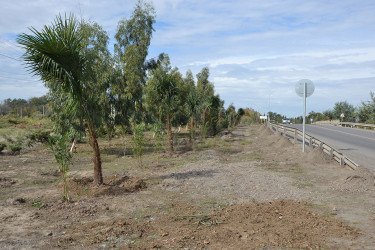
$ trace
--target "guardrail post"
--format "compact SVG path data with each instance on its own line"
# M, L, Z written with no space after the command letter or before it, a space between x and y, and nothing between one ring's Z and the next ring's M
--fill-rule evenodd
M333 157L333 149L331 147L330 152L330 156Z
M340 157L340 166L344 165L345 164L344 159L343 157Z
M309 146L312 147L312 138L310 136L309 141Z
M286 134L286 130L284 126L283 131L285 137Z
M294 129L294 144L298 143L297 142L297 129Z
M320 142L319 146L322 150L323 148L323 142Z

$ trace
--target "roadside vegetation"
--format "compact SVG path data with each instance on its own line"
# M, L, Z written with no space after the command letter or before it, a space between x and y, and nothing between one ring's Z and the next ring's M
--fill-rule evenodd
M38 143L49 144L53 150L63 179L65 179L75 147L79 142L86 141L92 147L94 184L99 185L103 184L102 162L101 150L103 143L102 138L106 138L109 146L114 137L122 137L125 154L130 147L139 167L143 165L142 156L149 142L144 135L148 132L154 131L153 149L158 152L168 149L169 154L174 154L175 148L181 129L185 128L189 133L188 143L192 147L196 140L202 140L239 124L240 119L245 113L243 109L236 110L232 104L225 110L223 100L215 93L214 84L209 80L210 72L206 66L195 77L189 69L184 77L177 67L171 65L169 56L161 51L158 57L146 60L153 32L156 14L152 5L143 1L138 1L130 18L120 19L115 37L114 54L110 54L108 33L97 23L91 20L79 20L73 15L58 15L50 25L45 25L40 31L31 27L29 33L19 34L17 41L25 51L23 58L30 73L40 77L49 91L46 96L32 98L28 100L20 99L7 99L0 106L0 150L15 154L19 154ZM69 200L67 189L64 184L64 199ZM161 143L161 136L166 136L167 146ZM74 143L70 150L66 143Z

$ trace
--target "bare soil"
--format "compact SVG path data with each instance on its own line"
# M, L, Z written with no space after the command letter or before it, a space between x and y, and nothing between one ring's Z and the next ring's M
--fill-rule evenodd
M362 167L354 170L339 165L318 149L309 149L307 153L302 153L300 144L294 145L286 138L271 132L265 126L255 126L239 127L233 131L191 145L187 145L185 136L181 134L174 154L163 153L157 154L148 149L143 158L143 168L137 167L137 161L129 153L129 147L119 138L114 140L111 147L105 141L101 142L105 185L93 186L90 147L85 144L80 144L70 172L69 187L72 202L62 202L62 185L51 153L42 144L17 156L0 154L0 249L50 249L56 248L89 249L107 248L132 249L284 249L375 249L375 178L373 173Z

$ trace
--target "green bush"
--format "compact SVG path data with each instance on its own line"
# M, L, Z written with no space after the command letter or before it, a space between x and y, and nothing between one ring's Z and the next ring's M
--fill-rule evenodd
M22 145L17 144L14 144L10 145L10 150L14 153L19 153L22 149Z
M5 149L6 145L4 142L0 142L0 152L1 152Z
M25 139L24 135L23 134L19 134L14 138L11 137L6 135L1 135L6 139L7 143L7 148L11 150L14 153L19 153L23 148L23 143Z
M50 133L52 133L48 130L36 130L27 135L27 138L31 140L32 142L36 142L47 143L50 137Z
M8 122L11 124L17 125L21 123L20 120L16 119L14 119L10 118L9 120L8 118Z

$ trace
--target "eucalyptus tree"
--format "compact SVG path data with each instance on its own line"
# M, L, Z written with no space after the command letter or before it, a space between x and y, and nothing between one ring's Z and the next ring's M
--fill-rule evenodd
M109 41L109 37L107 33L100 25L95 22L82 20L79 27L79 30L83 38L82 42L83 44L83 55L87 59L90 66L87 70L88 72L86 81L90 92L95 95L100 108L100 115L96 121L98 127L103 121L106 128L109 144L111 140L114 128L113 103L113 95L110 90L112 85L116 82L118 75L114 66L114 61L108 48Z
M212 83L208 81L209 75L209 68L205 67L196 75L197 79L197 90L199 94L199 98L202 117L202 123L203 129L205 128L206 124L206 117L207 109L209 108L210 104L210 99L214 94L214 87Z
M172 120L174 112L178 109L178 86L177 82L181 80L181 76L177 68L172 69L170 65L170 61L168 56L165 56L164 60L161 63L157 68L150 72L148 81L145 89L147 105L149 112L153 113L156 118L160 121L165 122L167 129L167 133L169 144L169 150L173 153L173 143Z
M370 100L365 102L363 101L361 102L362 106L361 105L358 109L358 115L361 122L371 123L375 123L375 97L374 92L370 92Z
M90 83L92 76L93 69L90 60L84 50L84 38L79 29L79 23L73 15L63 18L59 15L50 26L45 25L43 29L39 31L34 28L30 28L31 35L23 33L18 36L17 42L26 50L23 57L29 70L35 75L39 76L45 83L49 90L58 94L67 101L63 107L67 110L78 113L78 116L82 116L87 127L93 152L94 172L94 184L103 184L101 160L99 146L97 141L96 126L97 115L99 114L98 96Z
M235 107L234 106L232 102L228 107L225 112L228 119L229 125L228 123L229 127L233 127L234 125L236 113Z
M178 90L178 97L177 110L173 113L172 122L173 126L177 126L186 125L189 121L190 117L187 111L187 108L185 104L186 104L189 93L190 93L191 85L190 79L188 80L184 78L183 77L180 72L176 71L176 83Z
M224 103L224 101L220 99L219 95L210 95L208 99L208 103L206 115L206 132L210 135L216 135L222 128L220 127L219 118L220 111L222 110Z
M126 122L130 117L134 122L142 119L141 115L143 108L142 104L143 90L146 80L146 58L148 54L148 48L151 41L153 30L154 32L153 26L155 22L155 12L153 6L146 2L139 0L130 18L121 20L118 25L117 32L115 36L116 42L114 50L118 65L122 73L122 77L121 81L117 82L117 86L114 86L116 94L116 99L119 107L115 110L122 112L117 114L121 120Z
M343 112L344 116L343 121L354 121L354 114L355 110L354 106L350 104L346 101L340 101L342 102L337 102L334 104L333 113L335 119L340 119L340 116Z
M195 85L194 78L192 73L189 69L186 73L186 77L184 79L187 87L188 85L188 90L185 105L187 111L187 115L190 117L189 126L190 131L189 134L189 142L192 143L194 138L195 128L195 118L198 112L199 108L199 97L196 86Z

